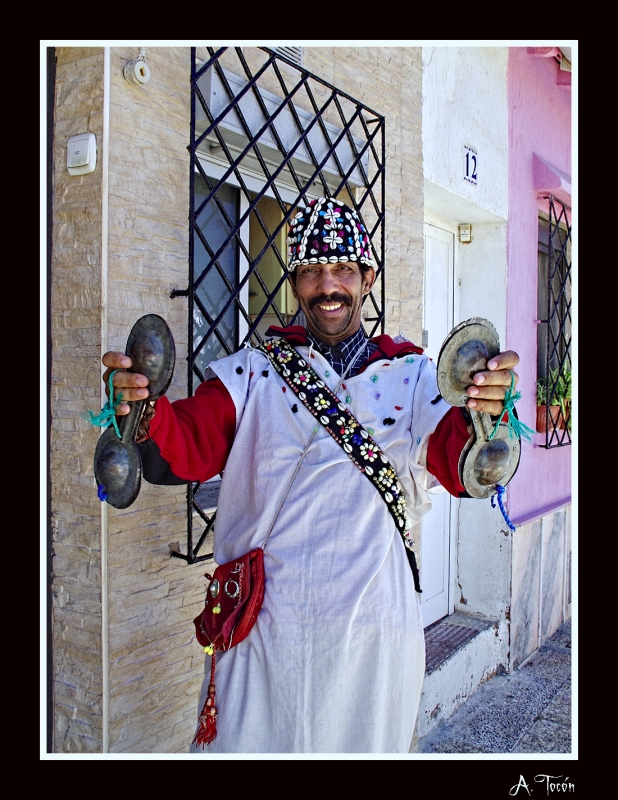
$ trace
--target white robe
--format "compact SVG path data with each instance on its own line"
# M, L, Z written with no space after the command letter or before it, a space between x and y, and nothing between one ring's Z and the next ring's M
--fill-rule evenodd
M220 565L262 544L314 426L319 428L279 514L264 551L265 597L257 622L247 638L228 652L218 652L216 674L217 738L206 748L191 746L195 753L407 753L412 739L424 673L425 654L420 602L402 540L383 498L287 386L262 353L247 348L210 366L223 382L236 406L237 430L221 483L214 537L214 558ZM443 400L431 404L438 394L435 365L423 355L373 362L360 375L346 379L338 395L377 442L397 471L408 502L408 519L415 524L432 505L427 491L439 484L425 469L428 439L449 407ZM340 377L317 351L309 363L333 391ZM206 658L201 710L210 676L210 657ZM296 349L308 360L308 346Z

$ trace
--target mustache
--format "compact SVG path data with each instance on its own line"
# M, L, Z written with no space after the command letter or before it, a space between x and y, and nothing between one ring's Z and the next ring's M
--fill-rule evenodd
M351 306L351 299L346 295L339 293L334 293L330 295L323 295L313 298L312 299L309 304L310 309L314 308L316 305L326 303L335 303L340 302L347 306Z

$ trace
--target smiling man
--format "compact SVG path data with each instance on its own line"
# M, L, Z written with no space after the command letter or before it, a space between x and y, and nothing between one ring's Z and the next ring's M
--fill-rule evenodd
M408 752L414 729L424 673L424 642L416 564L411 550L410 529L431 507L429 490L440 485L455 496L466 496L458 476L458 458L470 435L465 411L448 406L438 395L435 365L409 340L382 335L368 340L361 326L361 307L375 280L370 239L356 211L333 198L321 198L300 209L289 226L289 278L308 327L270 328L271 339L263 348L244 348L232 356L211 363L206 378L193 397L171 403L164 397L156 402L143 423L139 439L145 480L162 485L206 480L223 472L214 537L215 560L220 565L264 545L265 592L263 605L247 638L217 658L217 737L205 749L200 744L201 719L192 753L285 753ZM499 415L518 355L510 350L493 358L468 389L469 407ZM149 396L144 375L120 371L113 378L114 385L128 402ZM103 356L105 386L111 369L129 369L131 360L118 352ZM210 672L208 655L200 708L206 701ZM121 402L116 413L128 413L129 405Z

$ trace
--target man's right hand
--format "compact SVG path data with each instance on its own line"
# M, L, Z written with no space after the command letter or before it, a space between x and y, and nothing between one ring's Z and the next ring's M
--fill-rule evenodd
M108 368L101 378L104 382L106 392L109 397L109 376L113 370L121 370L114 375L113 380L115 395L122 394L122 400L116 407L116 414L120 416L128 414L131 407L124 401L133 401L145 399L150 395L146 387L149 382L147 377L142 374L123 371L130 368L132 363L131 359L122 353L109 351L102 357L102 364Z

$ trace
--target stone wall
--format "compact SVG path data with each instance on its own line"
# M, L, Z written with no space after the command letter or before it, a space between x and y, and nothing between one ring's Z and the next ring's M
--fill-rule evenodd
M92 481L92 458L98 433L77 415L84 410L100 408L101 236L101 160L93 174L71 178L66 169L66 147L70 136L89 131L94 133L100 146L102 130L103 70L102 48L57 48L54 158L54 194L51 293L52 372L51 377L51 446L53 570L52 582L53 604L52 632L54 641L54 747L57 752L97 752L102 746L101 584L100 575L101 510Z
M52 266L52 522L54 542L53 610L56 752L99 752L106 746L103 740L102 702L106 704L109 752L185 750L194 724L202 675L203 655L192 637L192 621L203 599L203 572L169 556L168 543L182 539L187 526L184 488L154 487L144 483L138 501L122 512L106 506L103 513L94 487L92 461L98 432L78 415L101 406L100 356L103 349L123 350L132 324L144 313L160 313L172 328L177 348L177 369L169 395L173 399L182 395L186 384L186 299L170 300L170 291L187 285L189 187L187 146L190 116L189 48L155 48L147 51L152 80L143 87L126 83L121 70L138 52L130 48L111 48L108 261L108 291L102 296L102 175L103 49L58 48L55 148L54 227ZM65 160L67 138L89 130L97 136L98 160L96 172L78 178L67 175ZM101 587L101 539L106 543L109 581ZM107 702L103 700L102 672L104 655L109 673ZM102 638L101 619L103 600L107 600L108 622ZM103 320L108 329L107 342L101 342Z
M168 395L172 400L186 395L187 298L170 299L171 290L187 288L188 258L190 88L190 48L147 48L150 81L144 86L130 84L123 78L123 66L137 56L137 48L111 48L108 311L109 349L124 349L131 326L143 313L161 314L172 330L176 346L176 370ZM138 500L126 510L108 509L109 692L109 752L186 752L195 724L203 667L203 652L194 639L192 621L203 603L204 569L170 557L169 543L186 538L186 495L184 487L159 487L143 482Z
M138 48L112 46L110 53L109 215L107 264L102 263L103 48L57 48L54 221L52 265L52 518L54 546L53 605L56 752L186 752L194 730L203 671L203 651L195 641L192 621L203 603L204 565L191 566L170 557L169 544L186 539L186 508L184 487L156 487L143 482L137 502L123 511L99 504L94 487L92 461L98 433L78 414L101 406L100 356L103 349L123 350L132 324L144 313L163 315L173 331L177 350L177 363L170 399L185 395L187 342L186 298L170 299L170 291L187 286L189 188L190 48L148 48L147 57L151 78L143 87L126 83L122 67L138 55ZM305 48L305 67L387 118L387 330L420 341L422 284L422 172L420 116L420 50L415 48ZM89 131L97 136L98 160L96 172L77 178L66 173L66 142L71 135ZM101 541L106 551L107 567L101 580ZM107 269L107 291L102 295L102 272ZM107 625L102 629L102 612L107 612Z
M571 505L519 527L513 537L511 623L511 669L516 668L549 638L563 622L571 617Z
M390 336L402 332L417 344L421 344L423 269L423 177L421 111L421 87L422 71L421 48L383 47L328 47L324 48L303 48L303 66L324 80L362 102L386 119L386 331Z

